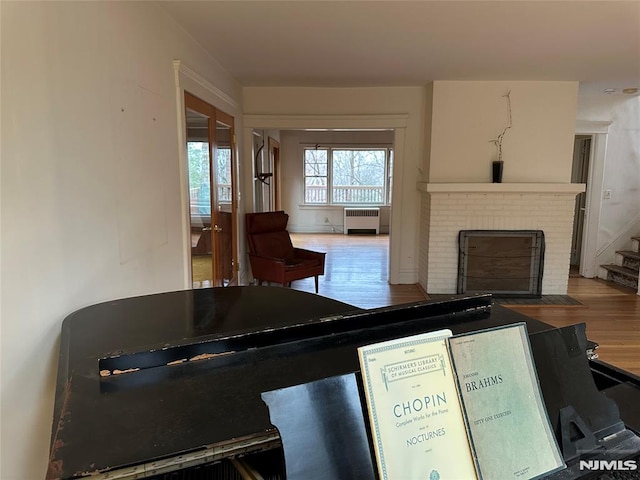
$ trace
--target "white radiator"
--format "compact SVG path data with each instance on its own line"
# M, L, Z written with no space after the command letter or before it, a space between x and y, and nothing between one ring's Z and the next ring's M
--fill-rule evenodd
M379 234L380 230L380 208L344 208L344 234L355 233L372 233Z

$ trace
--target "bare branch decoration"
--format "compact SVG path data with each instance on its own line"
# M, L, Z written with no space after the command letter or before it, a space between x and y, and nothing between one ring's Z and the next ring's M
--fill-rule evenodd
M495 144L497 148L498 152L498 161L502 161L502 144L504 136L508 130L512 127L512 117L510 95L510 89L503 97L507 98L508 121L507 125L498 136L496 139L490 140L490 142Z

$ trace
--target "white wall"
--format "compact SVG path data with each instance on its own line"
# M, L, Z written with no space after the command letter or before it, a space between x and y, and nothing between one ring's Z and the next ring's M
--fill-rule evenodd
M390 282L395 283L416 283L418 270L418 226L420 211L420 196L415 182L423 175L424 139L425 87L318 88L294 87L244 87L243 92L243 104L247 126L258 127L259 115L270 117L265 121L271 125L278 123L278 118L289 117L289 123L296 123L295 127L279 126L286 129L312 127L313 119L322 116L341 117L342 123L348 123L351 128L364 128L356 122L366 116L395 115L406 117L406 126L396 131L395 149L402 161L394 162L394 184L393 215L391 219L390 266ZM402 139L398 145L398 134ZM269 118L276 120L269 123Z
M424 167L428 172L428 183L491 183L491 162L497 159L497 150L491 140L496 138L508 124L508 103L504 96L510 91L512 127L506 131L503 142L504 183L570 183L578 87L576 82L486 81L436 81L428 86L425 110L431 130L425 134L425 158ZM456 236L458 230L468 228L470 224L480 225L462 215L477 203L479 210L472 209L475 216L485 210L492 215L482 223L482 228L513 228L517 225L539 229L543 223L536 219L523 201L507 206L491 201L485 204L472 195L454 200L459 204L450 212L446 202L437 201L425 194L422 203L419 282L430 293L455 293L455 278L457 265ZM568 256L571 237L570 229L566 232L555 224L544 224L544 231L548 230L554 241L549 243L559 254L549 255L545 262L544 293L565 293L568 276ZM561 223L572 226L573 215L561 218ZM526 196L532 205L539 205L532 196Z
M603 190L612 190L611 199L603 198L598 229L596 265L614 262L615 250L631 247L630 236L640 234L640 96L629 96L621 94L608 95L604 94L581 94L579 94L577 120L612 122L608 130L603 179ZM605 272L600 272L601 277L607 278Z
M184 288L183 234L177 128L176 95L172 60L180 59L233 98L240 99L240 88L204 51L155 4L143 2L1 2L2 67L1 224L2 234L1 257L1 404L1 480L34 480L44 478L48 456L60 327L65 316L83 306L116 298Z
M302 206L304 198L303 167L303 148L308 145L314 145L318 144L322 146L339 145L372 145L386 147L393 147L393 131L325 132L303 131L298 130L290 131L281 131L281 156L282 194L283 208L290 216L288 229L293 232L328 233L333 231L342 232L344 219L343 214L344 207L338 206ZM386 234L389 230L389 207L383 206L381 210L381 231ZM326 217L329 221L325 222Z
M432 121L429 183L491 182L491 162L497 159L496 147L490 141L496 138L506 126L508 118L507 102L503 95L511 90L512 128L505 133L503 144L504 175L503 182L570 182L572 150L578 86L578 82L488 81L434 81L433 89Z

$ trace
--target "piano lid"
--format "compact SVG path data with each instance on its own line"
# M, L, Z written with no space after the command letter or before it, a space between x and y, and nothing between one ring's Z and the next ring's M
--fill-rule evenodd
M103 303L74 312L63 322L48 479L82 477L172 459L184 454L225 455L260 447L278 438L260 394L267 391L352 372L359 370L356 349L359 345L446 327L457 333L526 320L530 332L545 330L550 326L497 306L491 308L490 296L430 303L426 302L366 311L316 295L278 287L233 287L164 293ZM127 363L102 369L136 370L122 375L100 376L100 360ZM198 362L190 350L215 354Z

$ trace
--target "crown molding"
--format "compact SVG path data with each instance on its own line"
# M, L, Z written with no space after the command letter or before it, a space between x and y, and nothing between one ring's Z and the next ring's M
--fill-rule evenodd
M176 85L180 85L179 76L181 74L203 87L214 95L230 105L237 110L240 107L237 101L214 85L201 75L189 67L179 60L175 60L173 61Z

